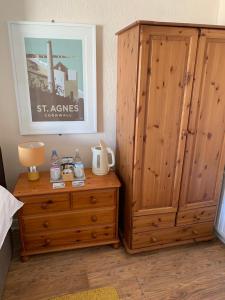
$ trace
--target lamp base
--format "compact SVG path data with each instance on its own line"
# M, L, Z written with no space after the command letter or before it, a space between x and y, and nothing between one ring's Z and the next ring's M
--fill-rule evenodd
M39 179L40 177L39 172L30 172L32 173L28 172L28 180L31 181L35 181Z
M33 167L29 167L28 170L28 180L31 181L35 181L39 179L40 177L39 172L37 170L36 166L31 166Z

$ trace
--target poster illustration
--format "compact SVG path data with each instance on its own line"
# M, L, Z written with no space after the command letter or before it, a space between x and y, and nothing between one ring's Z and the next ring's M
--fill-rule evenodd
M32 122L61 121L84 121L84 107L83 84L83 71L82 40L74 39L58 39L36 38L24 37L26 57L27 69L29 85L30 102Z
M97 133L97 84L96 61L96 25L92 24L84 24L33 22L8 22L9 32L9 36L12 58L12 64L14 79L17 104L20 134L24 135L90 133Z

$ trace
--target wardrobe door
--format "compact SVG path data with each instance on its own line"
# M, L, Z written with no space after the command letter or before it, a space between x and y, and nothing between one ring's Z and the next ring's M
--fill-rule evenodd
M174 222L177 208L182 168L191 95L196 52L197 48L198 29L152 26L142 26L140 40L139 73L136 118L135 153L134 156L134 184L133 199L134 215L174 212Z
M181 191L180 196L180 210L202 208L207 207L200 215L203 215L212 208L205 206L215 206L218 202L222 181L225 159L225 144L224 140L225 124L225 31L221 30L213 30L201 30L201 36L200 36L195 77L196 77L193 94L188 130L188 134Z

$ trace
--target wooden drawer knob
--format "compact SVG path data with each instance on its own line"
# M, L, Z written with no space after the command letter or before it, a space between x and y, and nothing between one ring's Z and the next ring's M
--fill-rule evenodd
M44 228L48 228L49 226L49 224L46 220L44 223L43 221L43 226Z
M48 205L46 202L44 203L42 203L41 208L43 209L47 209Z
M92 232L91 234L92 238L96 239L97 237L97 233L96 232Z
M98 221L97 220L97 216L96 215L92 215L94 216L91 216L91 220L94 222Z
M47 201L43 203L42 202L41 208L43 209L47 209L48 206L54 202L51 200L49 200Z
M151 237L151 242L157 242L157 238L155 237Z
M196 235L199 233L197 230L192 230L192 233Z
M44 244L44 246L48 246L50 244L51 240L49 239L45 239Z
M90 199L90 201L92 204L96 204L97 203L97 199L96 198L92 196Z

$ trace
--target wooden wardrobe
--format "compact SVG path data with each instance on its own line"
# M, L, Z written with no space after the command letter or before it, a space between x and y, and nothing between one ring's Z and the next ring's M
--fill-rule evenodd
M123 188L121 200L121 231L127 250L131 253L173 245L213 239L213 228L220 193L225 159L225 27L200 25L163 23L143 21L139 21L118 32L118 73L117 130L117 172L123 183Z

